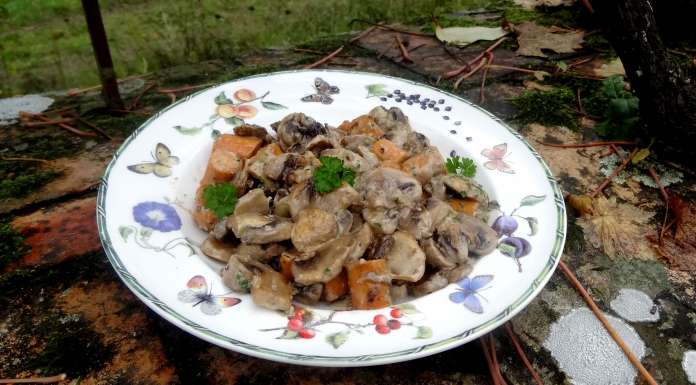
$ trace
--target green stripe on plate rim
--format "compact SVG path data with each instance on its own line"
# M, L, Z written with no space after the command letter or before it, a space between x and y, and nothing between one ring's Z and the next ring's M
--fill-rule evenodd
M421 352L429 352L425 355L433 354L463 344L463 339L475 334L483 334L493 329L504 319L510 318L523 308L550 278L561 256L564 244L566 231L566 220L564 200L556 181L547 165L533 147L517 132L500 119L479 106L468 101L459 96L416 81L375 73L356 71L323 69L325 70L290 70L259 74L227 81L196 92L166 107L148 119L129 136L115 153L113 158L107 167L98 191L97 206L97 226L103 247L110 262L119 276L130 290L137 294L148 306L173 318L212 340L232 345L246 351L251 355L255 353L274 356L285 361L316 363L367 362L384 361ZM379 76L427 88L447 95L479 110L504 127L527 147L536 158L544 170L554 195L558 224L554 245L546 265L520 297L493 318L475 327L448 338L414 348L388 353L370 355L348 356L325 356L294 354L246 343L215 332L184 317L153 295L135 279L125 267L113 247L106 226L106 218L105 203L108 186L108 177L119 156L136 136L163 113L201 93L225 83L275 75L302 72L348 73L362 75Z

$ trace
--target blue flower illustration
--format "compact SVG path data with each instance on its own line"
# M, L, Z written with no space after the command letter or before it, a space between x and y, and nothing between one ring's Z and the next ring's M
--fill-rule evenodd
M170 205L157 202L143 202L133 207L133 216L136 222L146 227L163 232L168 232L177 230L181 228L182 222L175 209Z

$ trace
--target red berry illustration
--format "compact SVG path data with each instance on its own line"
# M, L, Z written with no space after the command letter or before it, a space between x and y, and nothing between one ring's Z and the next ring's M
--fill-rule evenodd
M378 333L383 334L387 334L389 333L391 329L386 325L376 325L375 328Z
M308 339L313 338L315 335L315 331L311 329L301 329L299 332L299 336L303 338Z
M304 322L299 318L292 318L288 321L287 328L290 330L295 332L303 330L304 324Z
M400 320L392 319L388 321L387 325L390 329L395 330L400 328L401 326Z
M393 308L390 312L391 317L396 318L401 318L402 316L403 315L401 310L397 308Z
M373 321L374 324L380 326L386 326L388 321L386 317L386 316L379 314L374 316Z
M294 312L294 318L302 319L305 313L304 309L300 309L302 308L298 309Z

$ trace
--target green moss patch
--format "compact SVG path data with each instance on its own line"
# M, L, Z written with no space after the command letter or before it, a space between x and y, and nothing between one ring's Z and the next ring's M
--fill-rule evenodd
M9 220L0 222L0 272L8 264L20 258L28 251L28 247L24 243L24 238L14 230L10 224Z
M577 129L578 125L572 105L575 101L574 93L569 88L558 88L548 92L532 91L527 91L511 101L518 110L520 114L515 118L523 124L532 123L539 123L545 125L555 125L564 126L573 129Z
M47 170L45 171L39 171L35 173L27 174L22 174L10 179L3 179L0 183L0 199L13 198L21 198L40 188L61 174L60 173L52 170Z

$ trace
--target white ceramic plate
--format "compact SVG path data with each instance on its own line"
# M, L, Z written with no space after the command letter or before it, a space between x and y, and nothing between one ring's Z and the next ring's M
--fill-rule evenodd
M325 71L291 71L253 76L212 87L180 100L149 119L126 140L107 169L99 191L97 212L99 232L108 257L123 281L147 306L180 328L214 344L249 355L289 363L324 366L363 366L410 360L454 348L497 327L525 307L548 281L562 253L566 229L565 205L555 181L538 154L518 134L489 113L456 96L422 84L377 74L329 70ZM232 132L233 126L243 121L268 127L289 113L300 112L334 126L365 113L377 105L401 107L414 129L426 135L445 157L452 152L474 159L478 166L476 177L502 210L491 215L491 224L502 215L505 223L498 250L480 260L469 278L428 295L391 308L368 311L331 312L325 309L305 309L301 334L287 329L287 316L255 306L248 295L231 294L223 285L219 275L220 265L201 255L196 247L206 236L196 228L190 215L195 191L202 174L216 133ZM377 330L374 316L382 314L393 328ZM419 94L425 105L401 96ZM316 77L328 83L315 87Z

